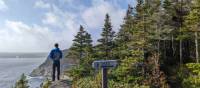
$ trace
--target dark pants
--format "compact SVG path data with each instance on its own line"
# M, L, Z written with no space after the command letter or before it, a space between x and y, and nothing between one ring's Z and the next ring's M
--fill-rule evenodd
M56 68L57 70L57 80L61 79L60 78L59 75L60 77L60 61L59 60L57 61L53 61L53 69L52 80L55 81L55 80Z

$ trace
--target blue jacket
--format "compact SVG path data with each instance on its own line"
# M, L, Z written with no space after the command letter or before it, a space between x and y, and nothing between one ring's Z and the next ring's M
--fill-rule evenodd
M56 48L52 50L49 55L49 58L53 60L54 61L62 59L62 55L63 57L62 52L59 48Z

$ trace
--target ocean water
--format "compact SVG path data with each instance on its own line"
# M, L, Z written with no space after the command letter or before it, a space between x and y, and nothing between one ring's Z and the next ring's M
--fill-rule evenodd
M29 74L32 70L36 68L41 64L43 63L46 58L44 57L40 58L0 58L0 88L10 88L15 84L16 80L20 78L21 74L24 73L27 75L29 75ZM36 88L40 85L35 85L38 84L42 81L42 77L34 77L36 78L31 77L27 77L28 81L29 79L29 83L31 87L32 88Z

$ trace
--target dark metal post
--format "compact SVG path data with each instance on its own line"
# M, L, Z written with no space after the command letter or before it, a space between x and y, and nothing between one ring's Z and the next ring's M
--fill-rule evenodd
M108 88L107 83L107 69L108 68L104 67L102 69L102 88Z

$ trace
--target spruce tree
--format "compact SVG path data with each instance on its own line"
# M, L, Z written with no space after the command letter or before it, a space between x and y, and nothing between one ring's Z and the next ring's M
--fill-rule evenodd
M70 49L69 50L68 57L74 58L79 60L78 66L76 66L70 71L70 75L75 79L73 80L79 79L81 77L85 77L83 76L90 75L92 73L92 69L91 65L93 61L93 48L91 36L88 32L84 30L83 26L80 26L80 30L79 31L75 37L75 40L74 38L73 43Z
M86 32L85 35L85 41L84 39L85 44L84 53L85 51L85 56L87 57L91 56L89 55L92 54L93 50L93 47L92 42L93 42L90 34Z
M84 30L83 26L80 26L80 30L79 31L75 37L75 40L74 38L73 43L69 51L68 56L69 57L70 57L80 60L80 63L83 64L85 60L83 59L87 58L91 58L92 53L93 49L92 50L93 45L92 47L92 42L91 35L87 32Z
M70 51L68 55L69 56L74 58L79 59L81 60L83 57L84 51L83 47L84 49L85 44L84 43L85 39L85 35L86 31L84 29L82 25L80 25L80 27L79 31L75 37L75 40L74 38L73 43L70 49Z
M106 59L111 59L112 57L112 50L114 46L113 39L114 41L114 36L115 32L112 30L112 26L109 14L106 14L105 19L105 21L103 31L101 34L102 38L98 39L99 44L100 42L99 47L100 57L104 57Z
M199 55L198 44L199 46L198 41L199 28L200 22L199 24L200 20L200 12L199 14L200 10L200 0L193 0L193 1L190 13L186 16L185 26L186 26L189 32L193 32L195 37L195 48L196 58L196 62L199 63Z
M86 67L87 69L88 66L91 67L90 65L92 64L94 52L93 53L93 48L91 36L90 34L86 32L84 36L85 36L84 43L84 49L83 47L84 51L84 59L83 63Z
M133 17L134 13L133 13L134 11L132 6L128 5L128 9L126 13L126 17L125 15L123 23L124 22L123 24L122 24L120 29L119 32L118 32L114 42L115 42L114 54L115 58L122 59L126 58L124 57L128 55L128 48L127 43L130 42L130 41L132 37L131 33L131 29L133 26L134 20L133 22Z
M138 0L137 4L135 8L132 8L129 4L126 14L124 18L124 22L121 26L118 34L117 32L117 37L114 37L114 33L112 30L112 28L109 15L106 15L106 17L101 39L98 40L99 44L98 44L92 48L91 40L91 36L85 32L83 48L77 47L82 50L82 58L85 58L80 65L80 67L75 68L74 72L76 77L83 78L85 83L77 78L78 83L83 84L79 87L85 87L86 84L94 88L95 83L100 85L100 81L96 82L93 81L96 77L88 72L94 72L90 69L93 58L102 59L106 58L112 59L112 53L114 50L114 56L119 62L118 67L110 71L109 82L113 88L123 87L124 88L130 88L135 86L133 85L147 85L153 88L168 88L168 83L171 88L188 87L199 87L199 82L195 81L199 79L199 75L196 73L199 71L197 67L194 72L191 68L199 66L192 65L187 68L183 65L188 63L193 62L193 57L195 57L197 62L199 62L199 52L198 30L200 23L200 8L200 0ZM78 52L77 56L80 55L77 49L76 53ZM90 74L85 77L85 74ZM101 78L97 78L98 81Z
M176 30L175 32L177 36L176 37L177 40L179 40L179 58L180 62L179 60L180 65L182 65L184 60L183 58L185 50L184 52L184 48L185 48L183 45L186 40L185 40L186 38L184 30L185 29L183 24L185 20L184 18L188 13L187 8L188 10L188 4L192 1L188 0L179 0L177 1L173 1L174 4L173 5L175 11L173 12L175 12L173 17L174 27Z
M164 48L165 46L163 54L163 58L166 59L168 52L170 52L170 55L168 57L170 56L171 59L172 57L173 61L176 57L175 56L175 36L174 38L175 33L175 29L173 25L173 21L172 19L174 14L174 10L172 9L174 9L172 4L173 4L171 0L164 0L163 5L163 9L165 10L161 11L164 13L164 17L163 15L162 18L164 22L163 30L164 28L167 32L168 30L168 34L166 34L166 40L164 42ZM171 43L171 46L168 47L169 43Z
M133 6L132 8L129 4L128 7L128 9L126 13L126 16L124 18L124 23L122 24L120 29L117 35L116 41L118 42L116 43L125 43L129 41L130 41L130 37L131 37L130 33L130 29L132 25L133 21L133 14L134 16L133 10Z
M119 57L121 58L119 62L120 62L118 67L114 72L113 74L116 76L116 80L120 80L122 82L133 84L141 84L142 80L144 80L142 74L143 73L141 67L140 67L141 65L137 67L137 65L141 64L141 63L143 59L143 54L144 36L143 15L143 11L144 13L143 7L144 3L143 0L138 0L138 2L135 9L135 13L129 5L129 7L127 11L128 15L126 15L124 23L121 27L120 32L122 32L122 33L118 33L117 38L116 42L117 41L121 40L120 45L124 45L122 46L117 46L118 48L122 48L121 50L119 49L118 52L123 53L125 53L123 57ZM124 39L123 38L123 37L120 38L120 36L128 36L128 38ZM123 31L124 32L126 33L123 34ZM127 18L129 19L126 19ZM120 35L121 34L123 35Z
M161 5L161 1L159 0L145 0L144 7L144 18L146 18L142 21L144 22L143 24L145 27L144 33L146 37L145 36L144 46L145 50L147 50L147 53L149 53L152 55L148 55L145 60L144 62L145 64L144 69L145 67L145 76L150 75L150 77L145 79L150 83L148 84L152 86L150 87L158 87L167 88L168 85L167 84L165 79L164 72L163 73L160 69L161 58L160 60L161 48L161 42L164 38L162 37L165 32L163 29L164 23L164 22L161 17L164 15L161 11L162 11ZM146 55L146 51L145 51L144 52ZM152 66L151 67L151 68L148 67ZM157 76L160 75L159 77ZM158 80L160 81L157 81Z

